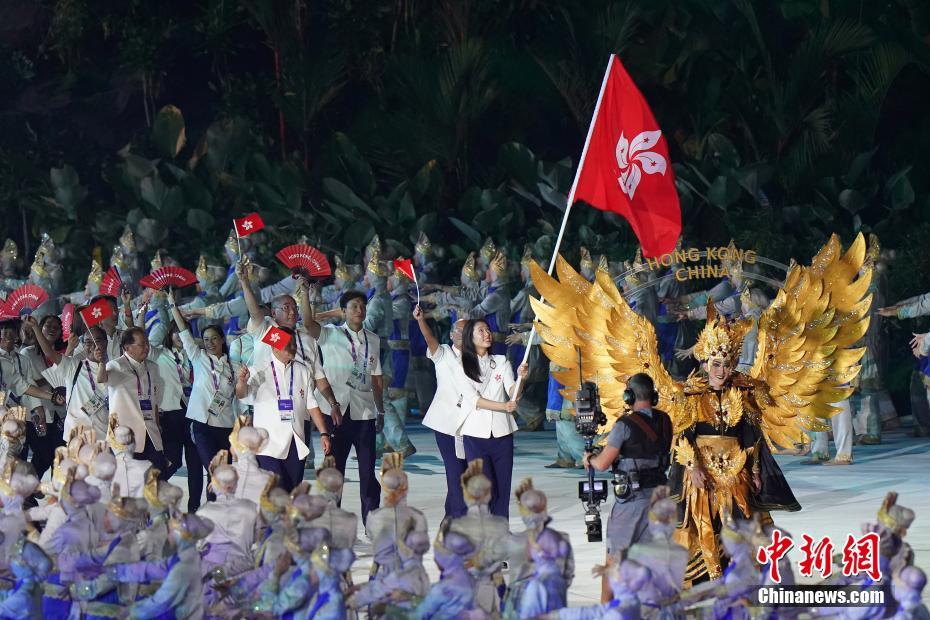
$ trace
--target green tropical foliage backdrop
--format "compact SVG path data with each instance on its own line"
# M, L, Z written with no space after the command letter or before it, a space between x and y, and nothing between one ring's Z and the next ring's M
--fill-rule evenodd
M201 2L124 0L1 0L0 18L0 231L27 248L45 230L74 257L73 281L84 279L89 247L110 247L127 221L147 248L162 246L189 265L203 247L218 254L233 216L257 209L271 226L270 248L306 233L312 242L351 261L376 231L406 254L420 229L447 246L449 256L464 256L488 234L518 250L526 240L543 256L551 246L608 54L616 51L648 99L669 141L681 199L686 239L707 243L736 242L773 258L806 260L834 230L848 240L857 231L876 232L898 254L891 273L892 299L930 290L930 253L921 251L930 235L930 157L930 122L924 97L930 90L930 4L919 0L584 0L205 0ZM571 255L581 244L617 259L630 258L636 243L626 223L612 215L580 207L571 219L566 251Z

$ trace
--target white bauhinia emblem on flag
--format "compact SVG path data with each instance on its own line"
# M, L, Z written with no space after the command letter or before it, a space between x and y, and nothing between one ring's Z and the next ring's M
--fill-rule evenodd
M269 338L271 342L275 343L279 341L281 336L277 333L272 333Z
M628 141L622 132L616 147L616 156L620 171L618 182L622 191L632 200L644 172L651 175L656 173L665 174L667 167L666 159L659 153L649 150L657 144L661 135L660 129L653 131L645 131L636 136L632 141Z
M98 307L92 310L91 315L95 318L99 318L102 314L102 310Z
M251 220L247 220L242 223L242 228L245 230L250 230L253 228L253 224Z

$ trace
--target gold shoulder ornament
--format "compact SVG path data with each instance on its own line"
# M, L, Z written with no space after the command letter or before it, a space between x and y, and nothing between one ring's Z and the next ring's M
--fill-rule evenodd
M834 405L850 396L849 382L858 374L864 349L852 346L864 336L869 320L871 270L865 263L866 243L861 233L844 254L838 237L834 234L808 266L794 264L770 307L760 315L755 362L748 374L735 376L733 383L749 393L759 411L758 423L769 443L787 448L802 440L804 430L822 430L824 422L840 410ZM607 273L598 272L593 282L586 281L560 255L556 262L557 280L535 265L530 266L532 280L545 302L532 298L543 349L551 361L565 369L553 374L569 394L578 388L578 352L580 348L584 379L599 383L602 407L609 420L602 431L607 431L624 411L622 395L627 377L642 371L652 378L660 397L659 407L670 415L676 434L692 425L698 416L695 395L707 390L705 379L695 373L684 382L674 381L660 362L654 326L630 308ZM709 311L706 325L695 347L695 356L702 360L721 359L734 366L751 323L747 321L729 321ZM747 411L733 407L728 413L728 422L735 423Z

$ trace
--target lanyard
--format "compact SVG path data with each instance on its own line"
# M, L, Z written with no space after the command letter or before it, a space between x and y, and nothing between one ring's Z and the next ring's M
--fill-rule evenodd
M141 400L142 394L142 387L141 380L138 374L130 361L130 368L135 376L137 384L137 395ZM145 366L147 378L148 392L148 396L151 397L152 393L152 386L151 379L149 371L147 364L143 363Z
M361 378L363 384L368 373L369 345L367 334L363 327L362 331L364 335L365 348L364 361L364 366ZM355 342L351 336L348 329L343 328L343 332L349 342L352 350L350 351L354 366L358 368L358 353L356 349Z
M281 395L279 387L278 380L274 360L271 360L271 367L274 379L275 386L277 398L279 400L281 400ZM294 365L292 361L290 369L290 380L289 397L292 401L293 399Z
M96 384L88 362L87 360L84 360L84 365L87 372L88 377L92 391L92 392L96 393Z
M180 382L183 386L185 382L184 378L181 360L176 351L172 351L172 353ZM193 370L192 363L188 360L189 377L188 384L193 384Z
M301 359L302 361L306 362L307 360L302 339L299 332L295 330L295 336L297 340L300 349Z
M213 383L214 391L218 392L220 388L219 385L218 376L216 371L214 362L212 356L211 358L207 353L210 364L212 383ZM231 365L230 367L230 373L229 382L232 386L232 378ZM292 380L293 383L293 376ZM222 372L222 366L221 369Z

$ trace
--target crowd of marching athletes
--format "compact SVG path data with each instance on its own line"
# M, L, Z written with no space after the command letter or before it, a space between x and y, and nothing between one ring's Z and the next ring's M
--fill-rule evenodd
M192 273L158 250L147 273L129 227L111 252L107 269L94 259L83 291L62 289L62 254L44 235L27 276L20 278L17 245L8 239L0 257L0 503L0 618L382 617L443 618L598 618L679 617L695 605L716 616L744 614L747 591L767 582L755 550L771 541L772 524L758 519L717 524L727 570L700 585L685 578L689 553L673 540L680 516L663 472L646 482L625 510L635 523L610 522L608 562L597 569L605 584L603 602L590 608L564 609L575 566L568 536L552 528L545 497L528 478L512 489L513 434L555 422L559 455L551 467L607 467L585 452L552 365L532 341L535 258L529 245L518 262L490 240L464 260L458 285L440 285L436 280L443 254L420 232L409 261L374 237L358 266L327 258L302 239L278 252L283 278L254 251L262 223L251 216L237 222L223 249L227 265L212 265L203 255ZM741 264L728 265L728 278L708 291L684 295L674 277L643 287L654 275L639 260L614 265L583 250L578 276L591 283L599 273L610 273L637 312L655 326L663 364L678 378L689 371L687 319L757 317L769 302L760 289L750 289ZM894 413L882 384L877 319L872 321L858 390L831 420L837 456L829 458L826 431L799 445L811 464L851 464L853 442L876 443ZM857 617L926 617L920 598L925 581L904 538L914 515L889 495L868 531L880 533L885 605ZM411 415L433 430L446 473L445 518L429 537L425 515L406 503L408 481L402 463L416 451L404 427ZM359 462L361 526L374 547L369 582L351 583L359 516L341 506L346 463L353 449ZM604 451L624 459L637 430L618 423ZM930 303L922 296L876 312L906 318L930 313ZM753 365L752 334L730 360L736 370ZM431 584L422 563L430 546L442 577ZM652 383L628 403L650 414ZM513 496L526 529L512 533L508 521ZM879 275L887 256L872 242L869 261ZM185 465L187 508L181 506L184 491L169 481ZM914 355L925 360L930 339L916 336ZM857 575L836 576L828 584L863 584ZM313 455L315 433L325 455ZM439 343L443 324L450 343Z

